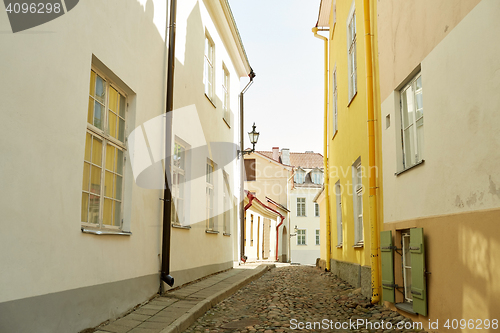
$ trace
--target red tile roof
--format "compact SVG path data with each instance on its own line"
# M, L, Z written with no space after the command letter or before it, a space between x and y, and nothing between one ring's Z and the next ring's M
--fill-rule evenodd
M309 169L316 168L323 168L323 157L321 154L312 152L298 153L290 152L290 162L291 166L304 168ZM272 151L257 151L261 154L267 157L272 160ZM277 162L281 164L281 150L278 154L278 158Z

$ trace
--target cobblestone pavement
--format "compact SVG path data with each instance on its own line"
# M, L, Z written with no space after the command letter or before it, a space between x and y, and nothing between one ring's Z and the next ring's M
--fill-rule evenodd
M184 332L190 333L201 332L263 332L267 333L299 331L304 332L315 332L325 330L336 332L414 332L419 331L410 319L406 318L395 312L378 305L374 306L355 289L329 272L325 273L313 267L305 266L289 266L276 268L266 273L262 277L248 285L207 312ZM397 324L402 325L403 329L397 329ZM410 329L404 329L405 324Z

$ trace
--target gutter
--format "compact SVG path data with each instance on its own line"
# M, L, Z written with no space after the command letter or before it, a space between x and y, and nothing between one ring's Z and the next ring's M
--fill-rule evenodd
M177 0L171 0L169 26L169 32L168 61L167 68L168 72L167 77L166 106L166 121L165 174L165 186L163 198L163 212L162 248L162 262L160 279L171 287L174 285L174 278L170 275L170 254L171 232L171 201L172 197L168 182L168 176L171 171L171 148L172 118L171 113L173 109L174 68L175 64L175 47L176 13Z
M240 261L246 261L245 253L244 238L244 220L245 216L244 199L244 160L243 156L244 144L244 105L244 94L249 88L253 84L253 80L256 75L255 74L252 69L251 70L248 76L250 80L240 93L239 95L240 101L240 146L241 156L237 156L241 158L240 165L240 224Z
M379 253L378 224L377 189L376 178L377 178L375 157L376 153L375 136L375 122L373 89L374 91L373 76L372 51L371 17L370 8L370 0L364 0L364 18L365 40L366 79L367 94L368 128L369 158L369 213L370 235L371 251L370 249L371 265L371 273L372 295L371 303L375 304L380 302L379 285L380 285L379 272Z
M315 27L311 29L315 37L324 40L324 67L325 65L324 74L324 152L323 156L324 168L324 185L326 205L325 203L326 211L326 245L327 249L326 254L326 271L331 271L331 235L330 212L329 187L328 155L328 38L325 37L318 34L319 28ZM320 31L329 31L329 29L323 29Z

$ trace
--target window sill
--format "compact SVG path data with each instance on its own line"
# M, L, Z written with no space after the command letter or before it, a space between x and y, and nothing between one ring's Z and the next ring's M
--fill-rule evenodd
M229 233L223 233L223 236L231 236L231 234Z
M401 174L418 166L423 164L425 161L426 160L422 160L413 165L407 168L402 170L395 173L395 176L399 176Z
M338 128L337 131L336 129L333 135L331 140L334 140L338 132Z
M352 246L354 248L364 248L364 243L362 242L360 242Z
M336 246L337 249L341 249L344 247L342 246L344 245L340 244Z
M355 93L349 101L347 107L349 107L357 95L357 90Z
M219 234L219 231L210 230L206 230L204 231L208 234Z
M398 309L411 314L415 314L416 315L417 313L413 311L413 306L412 304L408 302L403 302L405 303L396 303L395 306Z
M297 246L307 246L307 244L297 244Z
M183 229L187 229L187 230L191 229L191 226L185 226L178 224L171 224L172 228Z
M105 229L96 229L86 228L82 227L81 229L82 233L85 233L97 235L112 235L131 236L132 234L133 233L126 231L115 230Z
M213 106L215 109L216 107L216 106L212 99L205 93L205 96L210 102Z
M228 120L224 117L222 118L224 122L230 130L231 126Z

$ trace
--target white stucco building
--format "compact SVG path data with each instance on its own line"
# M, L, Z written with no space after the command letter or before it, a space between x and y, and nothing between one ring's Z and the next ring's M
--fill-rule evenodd
M0 50L2 116L0 178L1 193L0 273L0 332L78 332L118 316L157 293L160 287L159 273L162 253L163 187L163 165L165 142L171 143L174 210L171 234L170 273L176 280L176 286L231 267L236 236L234 173L238 171L233 162L236 156L233 110L237 109L240 78L248 75L251 70L227 0L178 0L174 88L174 106L172 130L165 130L166 86L168 42L167 23L169 2L154 0L86 0L56 19L21 33L4 33ZM11 31L6 13L0 13L0 31ZM225 143L235 149L221 148Z

